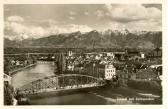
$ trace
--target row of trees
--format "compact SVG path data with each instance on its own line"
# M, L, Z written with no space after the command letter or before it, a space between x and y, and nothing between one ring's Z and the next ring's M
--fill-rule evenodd
M26 55L14 55L16 56L13 55L11 56L4 56L4 73L10 75L10 73L9 72L18 68L21 68L31 64L34 64L36 61L36 57L30 56L29 57Z

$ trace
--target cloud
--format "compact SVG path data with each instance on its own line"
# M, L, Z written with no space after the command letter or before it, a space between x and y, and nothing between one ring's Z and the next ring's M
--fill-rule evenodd
M70 14L69 19L71 20L75 20L75 17L74 17L77 13L73 11L70 11L69 14Z
M84 32L88 32L92 30L93 29L86 25L67 24L62 24L62 23L60 24L56 21L51 19L47 19L48 23L49 26L45 27L43 26L39 26L32 24L28 24L21 22L9 21L5 21L5 37L8 37L10 39L21 39L19 40L30 38L37 38L46 37L50 35L64 33L69 33L79 31Z
M71 16L68 18L71 20L75 20L75 17Z
M115 21L111 21L109 24L110 29L115 30L122 30L127 29L131 31L161 31L162 29L162 23L161 21L149 20L145 21L147 20L141 20L139 21L134 21L126 23L117 22Z
M147 7L149 8L142 6L144 5L113 5L115 6L111 5L107 4L109 5L105 5L106 9L108 10L108 14L107 14L110 18L111 20L121 22L127 22L136 21L148 19L161 19L161 14L162 16L161 10L157 9L159 8L151 7Z
M92 30L92 28L90 28L90 27L86 25L81 25L72 24L68 25L65 25L64 28L66 28L68 31L66 32L72 32L79 31L84 32L88 32ZM69 27L69 30L68 29Z
M87 11L83 13L85 14L83 15L89 15L89 12Z
M16 22L5 22L5 31L8 31L8 33L10 32L14 35L18 36L20 38L27 38L27 37L32 38L35 36L36 37L41 37L46 34L47 34L47 30L44 28L39 26L29 25L24 24ZM23 36L24 35L26 35L26 37Z
M109 25L111 29L119 30L126 29L133 30L137 30L142 31L140 30L153 31L161 31L162 29L162 14L161 10L155 7L146 7L142 5L110 5L108 4L104 6L106 7L107 11L105 14L108 19L109 17Z
M95 13L98 18L100 18L104 16L104 15L103 11L99 10L98 9Z
M13 22L24 22L24 19L22 17L18 16L11 16L7 18L8 21Z
M159 9L162 10L162 4L143 4L143 6L148 7L154 7Z
M77 13L73 11L70 11L69 14L72 15L76 15Z
M43 21L49 24L50 25L55 25L59 23L63 23L62 22L58 22L58 21L51 19L47 19L49 20Z

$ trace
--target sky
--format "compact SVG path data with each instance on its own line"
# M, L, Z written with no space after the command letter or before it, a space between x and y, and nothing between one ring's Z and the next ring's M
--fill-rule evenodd
M79 31L84 32L88 32L93 30L102 31L109 29L114 30L122 30L127 29L131 31L162 31L162 4L24 4L5 4L4 7L4 31L5 37L8 37L9 39L26 38L35 38L46 37L53 34L68 33Z

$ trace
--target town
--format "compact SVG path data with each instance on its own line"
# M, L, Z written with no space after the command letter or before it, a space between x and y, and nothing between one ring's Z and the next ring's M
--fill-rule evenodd
M163 7L162 2L157 3L130 3L110 2L92 3L95 1L82 4L75 4L61 4L49 4L24 4L20 3L12 4L3 4L3 11L4 15L3 20L3 52L3 71L4 105L88 105L146 105L163 104L163 67L163 49L164 30L163 14Z
M113 51L107 52L109 51L97 52L76 52L73 50L67 50L66 52L54 53L32 53L10 54L5 54L4 57L4 77L11 85L12 75L14 75L19 71L41 63L53 63L54 67L54 71L55 75L66 74L72 74L89 75L100 79L104 81L106 85L116 88L121 86L134 88L137 89L144 89L148 90L148 87L150 90L150 84L154 82L155 83L162 85L162 51L159 47L147 53L139 51L135 49L128 49L117 51ZM72 89L71 88L75 87L74 84L71 84L72 87L61 87L64 88ZM69 80L66 85L68 86L69 84Z

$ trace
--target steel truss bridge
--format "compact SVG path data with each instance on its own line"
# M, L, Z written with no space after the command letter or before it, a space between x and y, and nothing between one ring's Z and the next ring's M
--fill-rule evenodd
M74 89L79 89L92 87L96 87L105 85L105 81L101 78L97 78L92 76L79 74L62 74L60 75L55 75L47 77L40 79L37 80L23 86L19 88L20 91L25 94L35 94L45 92L56 91L60 91Z

